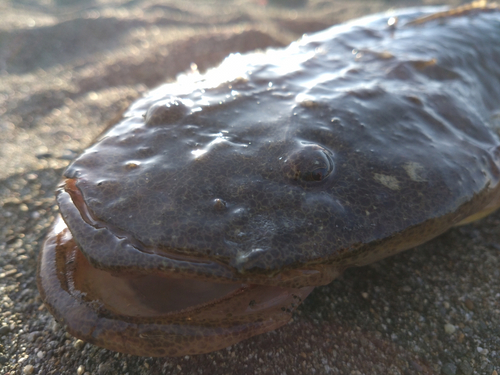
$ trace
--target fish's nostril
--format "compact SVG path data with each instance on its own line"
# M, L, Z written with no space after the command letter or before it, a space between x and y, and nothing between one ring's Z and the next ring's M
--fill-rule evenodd
M227 207L227 205L225 201L221 199L217 198L213 200L213 207L215 211L220 212L225 211Z

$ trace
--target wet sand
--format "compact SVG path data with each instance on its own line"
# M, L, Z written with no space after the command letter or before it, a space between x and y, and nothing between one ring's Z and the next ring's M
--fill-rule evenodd
M76 340L57 324L40 301L35 280L36 259L43 239L57 211L53 193L64 167L135 99L149 89L171 80L195 63L201 71L216 65L230 53L285 46L300 36L358 16L394 8L447 3L457 5L459 1L243 1L82 0L77 3L69 0L0 1L0 161L0 315L0 373L5 374L326 374L496 374L500 369L500 212L468 226L456 228L425 245L367 267L349 270L340 278L327 286L317 288L307 299L289 324L276 331L249 339L231 347L211 354L178 358L140 358L111 352Z

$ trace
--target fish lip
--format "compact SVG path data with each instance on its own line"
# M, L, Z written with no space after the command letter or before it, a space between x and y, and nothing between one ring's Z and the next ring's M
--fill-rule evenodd
M62 216L82 252L89 261L93 267L115 273L146 274L153 272L163 273L171 277L183 277L220 279L229 282L241 282L228 267L216 261L195 257L161 253L147 248L129 234L116 228L111 228L104 223L95 219L86 204L82 193L78 187L75 179L66 179L58 188L56 195Z

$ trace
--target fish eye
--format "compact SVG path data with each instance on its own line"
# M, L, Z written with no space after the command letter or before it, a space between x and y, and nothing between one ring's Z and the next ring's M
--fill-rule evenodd
M306 176L306 180L311 181L320 181L324 179L329 173L329 172L328 168L318 168L314 170L310 173L311 174Z
M334 167L334 164L331 152L320 145L314 144L301 144L299 148L292 151L287 157L283 159L283 170L286 177L292 180L310 182L317 182L325 180L333 171Z
M153 104L148 110L145 115L145 121L146 125L151 126L155 126L168 125L173 124L181 119L187 115L188 109L186 105L181 101L174 98L166 101L161 101Z

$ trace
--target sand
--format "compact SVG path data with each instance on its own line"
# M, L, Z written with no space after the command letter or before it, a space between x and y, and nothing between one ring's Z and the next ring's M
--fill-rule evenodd
M229 53L284 46L300 36L361 15L394 8L442 3L457 4L459 1L272 1L80 0L59 0L0 1L0 246L0 373L7 374L414 374L496 374L500 369L500 233L500 213L470 225L454 229L425 245L367 267L349 270L340 278L327 286L317 288L294 315L293 321L279 330L255 337L215 353L177 358L141 358L111 352L74 339L52 317L44 307L36 287L35 273L37 256L44 237L57 211L53 193L64 167L135 99L151 88L171 80L194 64L201 70L217 65Z

